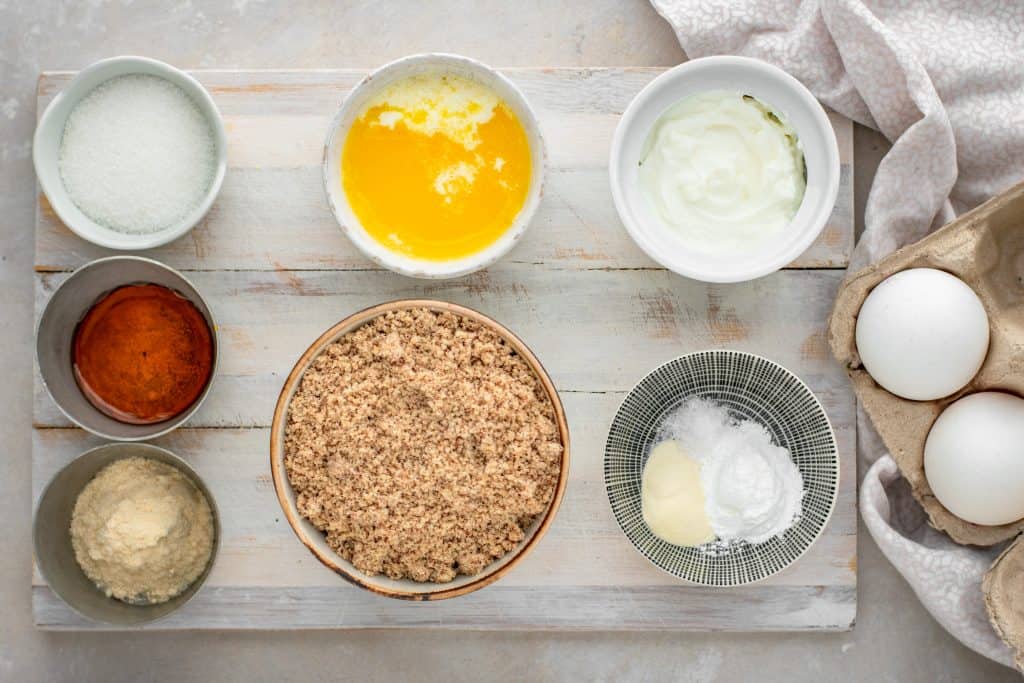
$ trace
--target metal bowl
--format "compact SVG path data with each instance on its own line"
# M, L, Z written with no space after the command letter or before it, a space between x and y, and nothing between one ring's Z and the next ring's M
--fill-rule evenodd
M36 353L42 382L61 411L75 424L97 435L110 440L131 441L150 439L168 433L191 417L208 395L217 371L219 348L215 323L209 308L194 286L179 272L154 260L136 256L115 256L93 261L79 268L54 291L41 315L36 332ZM139 425L120 422L98 410L83 394L74 376L72 357L72 342L76 326L94 304L104 295L117 287L141 282L154 283L175 290L199 308L211 331L214 348L210 380L200 395L190 407L173 418L159 423Z
M616 413L605 445L604 479L612 511L619 525L634 547L657 567L678 578L701 585L719 587L743 585L760 581L790 566L809 549L823 531L832 514L837 496L840 464L833 430L824 409L811 390L794 374L774 362L752 354L729 350L710 350L683 355L653 370L631 390ZM641 509L641 483L643 468L667 416L690 397L701 397L723 404L735 417L760 423L769 431L775 444L787 448L804 481L801 517L788 530L762 543L750 544L745 541L722 548L678 546L656 537L644 521Z
M69 463L52 478L40 496L34 515L33 536L36 565L52 590L72 609L86 618L121 626L141 625L166 616L183 606L197 593L212 569L219 549L221 531L219 515L213 496L198 474L183 460L167 450L148 444L117 443L100 446L87 451ZM130 457L146 457L175 467L192 481L209 502L214 524L214 543L211 557L204 572L182 593L163 603L146 605L130 604L106 595L84 573L76 560L70 537L71 516L79 493L98 472L110 463Z
M474 310L454 304L435 300L400 300L374 306L349 316L328 330L315 341L300 358L285 381L275 409L271 430L271 470L276 493L287 520L302 543L327 567L354 585L387 597L421 601L446 599L470 593L496 581L526 556L548 529L556 514L563 496L569 473L569 429L558 393L542 365L526 345L506 328L490 318ZM327 544L323 533L298 512L295 492L288 479L284 459L285 430L290 403L306 370L327 346L375 318L388 312L414 308L426 308L437 311L447 311L472 320L497 333L524 359L536 375L552 404L563 448L558 481L554 494L546 509L525 532L525 538L511 551L486 567L481 573L471 576L460 575L448 583L416 582L408 579L396 580L383 576L371 576L357 569Z

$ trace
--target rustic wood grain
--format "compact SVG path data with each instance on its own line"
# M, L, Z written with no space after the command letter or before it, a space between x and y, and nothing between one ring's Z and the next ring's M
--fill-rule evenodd
M663 271L569 271L502 262L487 270L459 280L423 282L386 272L266 271L195 272L187 274L209 303L215 320L221 352L218 374L208 399L189 424L214 427L269 426L277 395L288 371L312 341L340 319L363 308L389 300L421 296L449 301L475 308L508 326L534 350L561 392L626 391L653 367L685 352L708 348L725 347L765 354L801 375L830 409L851 405L847 379L825 349L824 324L842 276L842 271L784 271L750 283L710 286ZM72 424L59 412L37 378L34 422L39 427L66 427ZM53 289L68 276L64 273L36 275L36 311L41 311Z
M359 256L337 228L323 198L318 163L328 120L364 71L196 72L218 102L228 126L230 166L223 193L205 223L189 236L149 254L186 272L213 308L221 350L220 369L208 400L187 427L155 441L187 459L208 482L223 515L223 546L207 585L185 609L148 629L395 628L673 630L841 630L851 628L856 614L856 511L854 400L848 381L826 351L825 323L852 247L852 124L833 116L843 161L844 182L831 224L794 268L747 284L716 286L689 281L658 268L633 245L616 217L607 188L607 147L619 113L658 69L514 69L507 72L523 89L539 112L552 166L541 211L526 238L508 257L486 271L451 282L416 281L379 270ZM269 424L278 392L293 363L319 334L349 313L384 301L408 297L439 298L476 308L508 326L534 350L560 391L572 433L573 451L567 495L548 534L521 565L495 585L436 605L390 601L350 587L318 563L293 535L277 504L269 472ZM644 561L617 528L603 487L602 460L607 426L628 389L653 367L684 352L717 347L753 351L784 364L806 381L822 402L836 430L842 469L837 509L819 541L795 565L760 584L726 591L687 586ZM72 427L41 387L37 370L33 441L33 498L60 467L101 440ZM60 225L41 198L36 229L36 315L70 270L108 251L87 245ZM36 623L44 629L105 630L68 610L34 571L33 602ZM70 76L47 73L40 80L39 112Z
M614 587L591 588L565 587L511 587L500 583L455 600L403 604L343 587L250 589L246 588L208 587L203 590L204 601L194 600L177 613L138 630L220 629L243 630L266 629L413 628L474 630L679 631L735 630L739 613L721 608L721 593L707 589L654 586L624 592ZM729 591L736 603L744 605L742 621L746 631L814 631L847 629L846 614L852 613L856 602L855 587L789 587L766 591L755 588L734 588ZM38 627L56 630L116 630L96 624L68 611L47 586L32 588ZM650 615L665 613L667 605L672 611L662 620L653 620ZM262 615L258 622L250 617L255 613ZM580 605L596 605L591 609L580 609Z

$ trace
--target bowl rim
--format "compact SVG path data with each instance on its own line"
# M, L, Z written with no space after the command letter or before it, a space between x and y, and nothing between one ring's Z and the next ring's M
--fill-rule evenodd
M275 407L270 434L270 467L277 499L290 526L302 544L326 567L354 585L385 597L416 601L435 601L468 594L495 582L526 557L545 534L553 521L561 504L568 481L570 462L570 433L563 406L557 391L546 370L526 344L507 328L483 313L461 305L440 300L415 298L395 300L371 306L351 314L332 326L317 338L301 355L284 382ZM477 322L502 336L527 363L538 378L552 404L563 447L558 481L555 491L534 532L504 564L491 571L485 570L474 579L458 587L444 588L445 584L427 582L418 585L439 587L434 590L393 591L373 584L373 580L354 567L350 570L341 564L342 559L336 552L322 553L306 534L300 523L301 515L289 502L285 491L291 487L284 468L283 433L291 400L303 375L311 363L330 344L374 319L388 312L426 307L435 311L450 312Z
M80 71L54 96L37 121L33 137L33 167L38 184L48 203L63 225L82 239L101 247L122 251L139 251L163 246L187 234L203 220L221 191L227 168L227 137L222 114L209 92L198 80L185 71L165 62L140 55L118 55L96 61ZM51 197L64 196L68 202L73 203L62 183L54 187L39 170L46 163L41 157L41 142L44 131L48 131L50 120L70 89L87 78L125 64L133 66L133 70L106 77L100 84L116 77L136 73L155 75L147 71L139 71L138 67L145 66L158 72L157 76L177 85L192 98L201 100L215 115L211 117L200 109L212 130L216 152L214 177L202 201L178 223L151 233L120 233L98 223L87 216L89 222L86 228L60 207L62 202L54 202ZM120 235L120 240L109 235ZM79 101L93 91L89 90Z
M648 257L667 269L680 275L708 283L730 283L754 280L782 269L809 248L825 227L837 200L841 173L841 164L835 132L822 105L806 86L788 72L766 61L749 57L729 55L715 55L689 60L665 71L652 80L635 95L621 116L613 134L609 158L609 180L613 200L618 216L632 239ZM620 175L619 168L624 142L641 107L660 90L671 87L673 81L694 72L724 66L738 67L753 73L771 74L802 101L823 135L826 145L827 166L823 188L823 200L829 209L816 218L816 225L809 221L807 230L789 248L771 260L743 271L728 272L724 275L711 269L704 269L677 264L665 254L658 251L647 239L634 219L624 192L625 179Z
M90 433L113 442L130 443L142 442L166 435L189 421L205 401L209 394L217 376L221 346L218 336L216 320L211 307L196 285L176 269L153 259L133 254L116 254L87 262L76 269L50 294L35 325L34 334L34 356L39 375L40 382L53 402L64 416L76 426ZM53 394L42 371L42 364L40 350L40 328L50 305L67 284L72 282L77 275L92 267L101 265L107 262L125 260L137 261L164 269L191 287L206 310L204 318L209 326L213 343L213 356L210 377L198 398L183 412L167 420L151 425L156 426L172 423L151 434L127 437L117 437L98 430L84 424L69 412ZM117 287L134 284L133 280ZM113 290L107 290L100 298ZM98 302L98 298L92 305Z
M97 623L119 625L118 622L112 622L86 614L73 605L54 587L46 571L38 560L39 555L38 548L41 531L38 518L39 508L59 476L69 467L80 460L100 451L117 450L127 447L158 452L168 459L194 483L198 482L197 488L206 499L210 508L213 521L214 538L210 557L202 573L184 589L183 593L195 586L195 590L173 609L164 614L133 624L137 628L163 620L177 612L194 599L201 591L214 567L220 551L222 532L220 513L215 498L206 482L190 464L172 451L155 444L124 441L116 441L98 445L83 451L66 463L50 477L32 508L32 544L34 565L52 592L73 612L86 619ZM108 464L131 457L149 457L145 455L126 455L115 459ZM112 601L118 598L109 597Z
M405 56L382 65L366 75L348 92L330 123L322 150L321 173L324 192L331 212L342 231L364 256L380 266L405 276L424 279L448 279L461 277L493 265L517 245L532 224L544 195L548 161L546 144L536 112L523 92L514 82L497 69L470 57L448 52L424 52ZM529 120L522 122L531 152L531 161L535 155L539 161L532 170L531 185L523 205L513 221L497 240L478 252L450 261L416 259L394 252L370 236L352 212L356 225L350 225L336 202L332 187L338 179L331 171L331 149L338 137L347 134L348 128L343 129L343 121L350 112L356 96L376 86L376 82L386 73L419 64L434 65L440 71L451 65L461 66L493 78L509 90ZM347 206L347 198L343 189L338 195ZM445 268L446 263L459 266ZM512 237L503 241L506 234ZM420 264L414 267L407 263Z
M810 539L801 551L791 559L789 563L761 577L727 585L719 585L704 583L678 576L656 563L637 546L632 537L623 526L618 516L613 513L617 526L633 547L642 557L659 570L688 585L704 587L719 590L727 590L749 586L760 583L792 567L813 547L824 533L830 522L837 504L842 474L842 464L833 424L818 396L798 375L779 363L759 354L732 349L720 348L711 348L698 350L679 355L658 365L645 374L631 387L617 407L608 430L602 459L603 463L608 458L608 442L610 438L612 425L627 401L648 378L667 366L699 355L708 354L716 355L723 354L744 357L762 362L775 367L790 377L811 396L824 417L828 428L829 440L833 447L836 473L835 485L831 494L828 511L814 537ZM606 474L603 480L610 507L611 499Z

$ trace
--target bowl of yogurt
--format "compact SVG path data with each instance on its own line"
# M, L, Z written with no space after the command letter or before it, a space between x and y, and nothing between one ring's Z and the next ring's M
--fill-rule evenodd
M680 275L707 282L739 282L758 278L786 266L813 243L830 217L837 196L840 177L839 151L834 131L822 106L801 83L778 67L746 57L718 56L694 60L669 70L650 82L633 100L621 118L613 138L609 168L612 195L621 220L636 243L654 260Z

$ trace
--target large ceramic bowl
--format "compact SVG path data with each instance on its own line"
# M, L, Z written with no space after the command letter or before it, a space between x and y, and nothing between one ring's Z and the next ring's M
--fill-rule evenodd
M629 234L648 256L670 270L697 280L720 283L745 281L766 275L787 265L808 248L826 225L836 201L840 177L839 151L834 131L823 108L801 83L781 69L756 59L730 56L718 56L692 60L667 71L650 82L632 101L622 116L613 138L609 168L611 189L616 209ZM807 182L802 204L786 229L743 253L709 253L689 245L652 210L640 187L639 168L648 135L663 113L682 99L711 90L733 91L751 95L784 115L797 134L805 159Z
M144 250L164 245L188 233L207 213L220 191L226 171L227 145L225 130L219 111L206 89L190 75L166 63L140 56L120 56L102 60L81 71L48 105L38 123L33 142L33 160L38 182L55 213L70 230L86 240L103 247L121 250ZM113 78L132 74L142 74L160 77L180 87L196 104L209 123L213 133L216 152L214 177L202 201L177 222L158 231L144 234L122 233L96 222L75 205L65 188L59 169L60 148L67 119L76 105L99 85Z
M324 186L330 208L344 232L360 251L373 262L404 275L422 278L449 278L462 276L490 265L507 253L522 237L536 212L541 200L546 164L545 146L536 117L524 95L510 80L495 70L478 61L458 55L432 53L409 56L382 66L361 81L347 97L331 125L324 149L322 170ZM349 129L369 100L397 81L416 75L436 73L453 74L481 84L494 91L516 115L524 127L531 151L531 181L525 202L511 225L498 240L483 250L458 259L439 261L412 258L389 249L373 238L363 227L352 209L342 186L341 154Z
M96 260L79 267L51 295L39 320L36 333L36 352L41 381L58 407L71 422L103 438L122 441L136 441L150 439L168 433L189 419L200 407L210 392L217 371L219 352L216 326L210 309L196 288L181 273L159 262L139 256L121 255ZM211 374L203 391L187 409L165 421L149 424L131 424L119 421L100 411L86 398L75 377L72 354L73 340L76 327L94 304L113 289L136 283L152 283L172 289L195 305L204 318L211 332L214 347Z
M219 547L221 531L218 511L211 492L196 472L183 460L169 451L149 444L119 443L100 446L83 453L55 474L41 494L34 514L33 535L36 564L51 590L76 612L89 619L119 626L138 626L167 616L184 606L200 589L213 567ZM111 463L130 457L145 457L173 466L190 479L209 502L214 524L214 543L211 557L203 573L180 594L162 604L130 604L105 595L83 572L76 559L70 536L71 516L79 494L98 472Z
M624 533L640 553L661 570L692 583L718 587L742 585L760 581L788 567L806 552L823 531L835 507L839 478L839 460L834 434L826 413L812 391L792 373L770 360L751 354L727 350L702 351L679 357L653 370L630 391L615 415L606 443L604 462L604 479L613 514ZM666 417L690 397L706 398L724 405L736 418L757 421L768 429L774 443L788 449L804 481L804 494L799 518L790 529L760 544L734 543L724 547L687 547L671 544L655 536L641 516L641 481L643 469Z
M440 600L470 593L494 582L513 568L537 543L553 521L564 493L569 471L569 432L563 408L554 386L541 364L526 345L502 325L478 312L455 304L433 300L400 300L372 307L349 316L325 332L302 355L285 381L276 406L271 429L270 462L275 489L286 518L301 542L327 567L354 585L387 597L411 600ZM327 543L323 534L298 512L296 495L288 479L284 459L284 442L289 406L305 371L327 346L375 318L388 312L413 308L426 308L438 311L447 311L472 320L497 333L527 362L538 378L553 407L563 447L559 477L555 492L546 509L526 531L524 539L511 551L476 575L470 576L459 575L455 580L445 583L415 582L407 579L394 580L384 576L371 576L357 569L348 561L339 556Z

